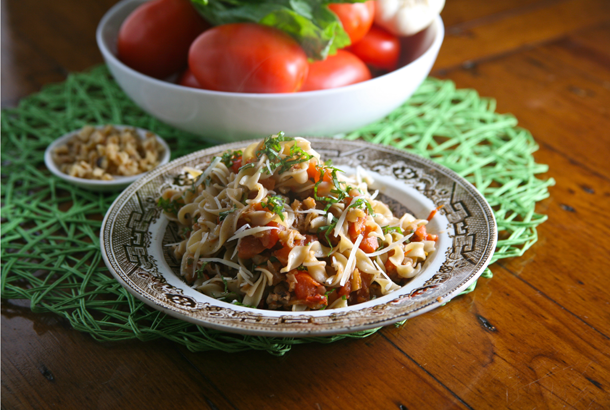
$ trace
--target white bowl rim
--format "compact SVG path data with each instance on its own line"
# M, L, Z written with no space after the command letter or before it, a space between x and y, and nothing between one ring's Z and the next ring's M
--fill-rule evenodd
M443 41L444 37L444 26L442 18L438 14L431 24L435 29L435 35L433 40L424 53L414 60L402 67L386 74L371 79L366 81L342 87L324 90L306 91L302 91L291 93L247 93L216 91L187 87L145 75L129 67L119 60L117 56L110 51L103 39L102 33L108 22L117 13L130 3L140 2L143 0L122 0L109 9L100 21L96 31L96 40L99 48L105 59L110 61L115 65L144 81L150 81L156 85L169 89L177 87L182 90L189 90L194 94L222 96L226 98L249 99L264 99L285 98L291 100L296 99L309 98L314 95L326 96L363 87L372 86L377 82L399 74L403 71L429 54L438 52Z
M44 161L47 168L56 176L74 184L81 186L86 185L100 188L105 187L109 188L115 186L122 186L130 184L146 174L146 172L131 176L113 176L114 180L99 180L82 178L71 176L62 172L55 163L52 157L53 150L61 144L66 142L83 128L81 128L68 132L55 140L46 148L44 156ZM94 125L93 128L100 129L108 125L120 130L127 129L136 129L140 138L147 133L153 134L157 140L164 148L164 153L157 167L164 165L169 163L171 153L167 142L157 134L149 130L133 126L118 124L106 124L102 125Z

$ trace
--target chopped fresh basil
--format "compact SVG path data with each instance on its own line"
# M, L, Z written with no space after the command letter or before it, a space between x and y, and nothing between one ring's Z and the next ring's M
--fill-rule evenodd
M229 210L219 212L219 221L223 221L228 215L236 211L237 209L236 205L233 205L233 208Z
M284 132L280 132L277 136L270 136L265 138L261 148L256 151L256 156L259 160L264 154L269 162L260 171L270 174L273 174L277 168L279 174L283 173L291 169L294 165L309 161L313 156L307 153L300 147L296 143L291 146L289 153L284 159L281 156L282 147L281 142L294 141L294 138L284 136Z
M256 308L255 306L244 304L236 299L234 300L233 300L232 304L244 307L253 308L253 309Z
M166 199L162 197L160 197L157 203L158 206L162 208L165 212L172 214L177 215L181 207L181 204L175 200Z
M386 226L382 228L384 234L387 234L392 232L396 232L402 235L404 235L404 234L401 228L396 226Z
M353 208L360 207L364 205L368 211L368 212L371 216L375 216L375 213L369 201L363 198L358 198L350 204L348 208Z
M284 199L280 196L269 196L261 202L262 209L266 209L276 214L280 217L283 222L284 218L283 212L284 208Z
M204 272L205 269L208 263L209 262L203 262L201 266L196 270L197 277L199 278L203 278L205 273Z
M232 166L237 159L241 158L242 154L242 150L238 150L234 151L230 150L222 154L221 158L221 162L228 168Z

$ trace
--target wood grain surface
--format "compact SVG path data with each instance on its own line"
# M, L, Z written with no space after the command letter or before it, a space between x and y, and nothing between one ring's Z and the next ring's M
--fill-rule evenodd
M56 315L31 313L28 301L2 300L1 409L183 409L500 409L610 409L610 241L610 139L610 2L606 0L448 0L442 16L446 25L446 37L431 75L453 80L459 88L470 88L497 100L497 111L515 115L521 126L531 131L540 147L535 160L551 166L544 178L555 178L550 197L539 204L538 211L550 217L538 228L539 240L523 257L500 261L491 267L495 277L480 280L476 290L397 328L391 326L368 338L328 344L298 345L281 358L263 352L223 353L194 353L169 341L102 343L74 330ZM46 84L63 80L69 72L81 71L103 61L95 43L95 26L114 0L2 0L2 107L11 107Z

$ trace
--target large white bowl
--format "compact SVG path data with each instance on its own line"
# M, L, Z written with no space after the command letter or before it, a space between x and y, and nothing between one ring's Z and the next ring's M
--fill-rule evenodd
M227 142L270 135L282 131L289 135L312 136L316 135L330 136L351 131L384 117L408 99L427 76L436 58L444 36L444 27L441 18L437 17L431 26L412 41L408 53L413 61L399 69L368 81L336 89L285 94L262 94L219 92L190 88L151 78L128 67L117 59L117 34L124 19L145 0L124 0L110 9L99 23L96 36L99 48L112 74L120 86L133 101L145 111L162 121L179 129L199 135L211 140Z

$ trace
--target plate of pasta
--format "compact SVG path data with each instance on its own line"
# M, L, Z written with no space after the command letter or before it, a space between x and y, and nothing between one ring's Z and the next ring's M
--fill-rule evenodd
M490 262L498 238L492 208L471 184L439 164L402 151L359 141L292 137L279 133L263 139L226 144L190 154L152 171L127 188L115 201L104 218L100 235L103 259L116 279L132 294L154 308L199 325L236 333L269 336L316 336L346 333L387 325L428 311L452 299L474 282Z

